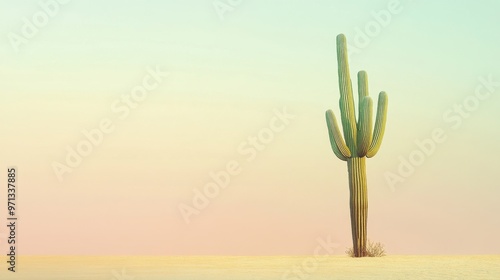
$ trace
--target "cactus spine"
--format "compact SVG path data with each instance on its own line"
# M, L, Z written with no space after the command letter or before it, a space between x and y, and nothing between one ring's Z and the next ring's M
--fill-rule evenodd
M368 80L366 71L358 71L358 87L359 109L358 122L356 120L352 87L349 70L346 37L340 33L337 37L337 55L340 97L339 104L341 112L341 120L344 138L341 133L335 116L332 110L326 111L326 118L331 146L334 153L340 160L347 161L350 193L350 210L354 257L366 257L367 225L368 203L365 159L375 156L380 147L384 133L386 121L388 98L384 91L380 92L378 99L377 112L374 128L372 132L373 122L372 118L373 110L373 103L368 93Z

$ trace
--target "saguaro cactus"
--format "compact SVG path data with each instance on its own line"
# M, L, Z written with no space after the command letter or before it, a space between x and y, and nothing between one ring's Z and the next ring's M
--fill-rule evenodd
M373 157L379 151L384 133L386 121L388 99L387 94L383 91L379 93L377 112L374 128L372 132L372 123L373 103L369 95L367 73L363 71L358 72L359 115L357 122L348 62L348 56L345 36L340 33L337 37L337 53L340 100L341 119L344 138L341 133L335 116L332 110L326 111L326 118L331 146L335 155L340 159L347 162L350 194L350 210L354 257L366 257L367 225L368 203L365 159Z

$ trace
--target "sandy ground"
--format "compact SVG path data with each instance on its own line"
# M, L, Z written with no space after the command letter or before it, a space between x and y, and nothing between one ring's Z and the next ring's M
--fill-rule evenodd
M355 259L342 256L336 256L316 258L311 256L222 257L201 256L171 257L61 257L57 256L49 257L21 257L17 260L15 273L9 272L7 268L6 258L2 256L2 263L0 273L0 279L48 279L52 280L61 279L131 280L168 279L176 280L199 279L233 279L287 279L291 280L316 279L438 279L479 279L484 280L489 279L500 280L500 255L493 256L388 256L380 258L369 258Z

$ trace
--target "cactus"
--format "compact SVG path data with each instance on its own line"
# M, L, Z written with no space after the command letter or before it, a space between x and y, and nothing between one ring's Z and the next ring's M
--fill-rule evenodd
M367 73L363 71L358 72L358 83L359 111L358 122L356 120L352 87L349 71L346 37L340 33L337 37L337 53L340 99L341 120L344 138L341 133L335 116L331 109L325 112L331 146L334 153L339 159L347 162L349 180L350 200L350 212L354 257L366 257L367 225L368 203L365 159L375 156L380 147L384 133L386 121L388 99L387 95L383 90L379 95L375 125L372 132L372 123L373 103L368 93L368 86Z

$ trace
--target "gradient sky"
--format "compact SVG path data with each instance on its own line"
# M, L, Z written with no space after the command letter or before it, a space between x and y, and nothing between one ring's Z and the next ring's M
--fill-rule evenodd
M499 1L313 1L243 1L220 18L211 1L68 1L16 51L11 42L12 34L22 35L24 20L43 10L36 0L0 1L0 153L3 181L9 165L19 168L19 254L46 254L251 255L312 254L318 239L329 237L341 246L336 253L341 254L351 244L346 163L336 159L330 147L324 114L328 108L339 114L335 35L345 33L350 47L359 49L349 57L353 85L358 70L367 70L373 100L382 89L389 94L388 123L380 153L367 161L369 197L369 238L384 243L389 254L500 254L500 218L500 186L498 181L500 84L496 82L488 96L479 101L474 95L482 77L500 82ZM178 205L192 205L193 189L201 190L212 180L208 173L222 171L231 160L240 163L241 172L186 225ZM103 119L111 120L114 128L71 173L58 180L52 166L54 162L65 163L68 146L74 148L85 139L81 131L95 129ZM123 119L111 107L142 82L151 67L171 74ZM268 127L275 110L285 109L296 117L251 159L237 151L239 146ZM415 142L430 138L435 129L440 129L445 137L412 173L391 187L386 178L389 173L401 175L398 170L402 158L406 160L419 149ZM397 10L383 25L374 22L377 13L397 6ZM360 35L367 27L372 33L364 43ZM0 250L6 250L5 236L0 231ZM470 111L454 112L463 102ZM5 209L5 189L0 195L1 208ZM0 217L4 221L7 214L2 209Z

